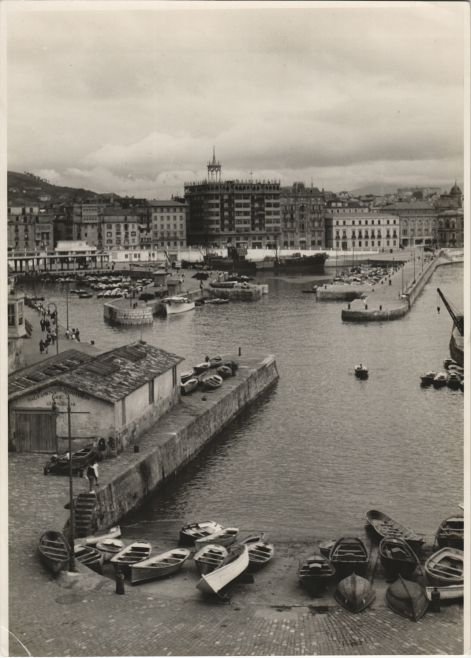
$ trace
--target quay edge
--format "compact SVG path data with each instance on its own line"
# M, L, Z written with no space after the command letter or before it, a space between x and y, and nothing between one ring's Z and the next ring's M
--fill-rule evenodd
M121 517L140 505L149 494L166 480L175 475L200 452L202 448L218 435L220 431L258 398L263 393L275 384L279 377L274 354L263 357L239 358L239 368L234 377L226 380L221 388L206 394L198 391L189 396L182 397L179 403L139 438L139 453L128 454L103 463L99 468L102 474L100 487L97 492L97 521L98 529L109 527L117 523Z

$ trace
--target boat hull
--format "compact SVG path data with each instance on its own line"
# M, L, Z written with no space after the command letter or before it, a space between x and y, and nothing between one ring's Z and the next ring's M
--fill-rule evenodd
M64 534L53 531L48 531L42 535L39 541L38 548L40 559L44 566L56 576L60 571L68 569L70 560L70 548Z
M360 576L364 576L367 572L369 557L366 547L360 539L355 537L346 537L338 540L331 550L330 560L335 570L337 580L339 581L354 573Z
M355 573L353 573L338 584L334 595L337 602L350 612L355 613L359 613L371 605L375 598L375 593L369 581Z
M131 565L130 572L130 579L132 585L153 580L164 578L174 574L180 570L190 555L189 549L179 548Z
M169 304L164 304L165 310L167 316L174 315L186 312L195 309L195 304L192 300L191 302L179 303L175 305Z
M222 566L228 557L228 552L226 548L219 545L210 544L203 547L194 554L193 559L196 565L198 571L201 576L212 572Z
M319 554L320 555L314 555L306 559L300 566L298 570L298 578L301 584L311 595L315 595L322 591L333 579L335 575L335 569L329 559Z
M418 621L426 613L429 603L424 588L417 583L399 577L386 591L386 601L391 610L396 613L413 621Z
M432 594L436 589L440 596L440 600L445 601L450 601L459 600L463 599L464 595L464 585L450 585L446 586L426 586L426 595L428 600L432 602Z
M369 510L366 515L368 528L375 537L379 540L386 538L395 538L404 539L415 552L419 551L424 542L424 538L413 531L397 522L386 514L376 510Z
M248 549L246 545L239 545L237 555L233 560L225 564L221 567L210 573L203 576L197 585L197 588L204 593L209 594L217 594L239 576L247 569L249 562Z
M439 586L454 585L462 585L464 576L464 555L462 550L450 547L444 547L429 557L425 563L424 568L428 580L431 584Z
M180 544L187 545L193 545L197 539L203 538L218 532L223 529L219 523L212 521L208 521L206 522L197 522L188 524L181 529L179 538L180 540Z
M379 550L380 560L386 575L387 580L394 580L400 575L404 577L410 577L419 564L418 558L405 540L394 538L383 538L380 543Z

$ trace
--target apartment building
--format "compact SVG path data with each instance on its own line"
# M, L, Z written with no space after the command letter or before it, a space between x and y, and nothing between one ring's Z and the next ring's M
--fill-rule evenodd
M343 213L340 208L335 206L327 212L325 221L326 231L326 246L331 249L353 251L357 249L363 251L372 250L377 251L395 249L399 248L400 232L399 218L389 213L374 212L364 208L357 207L350 212L347 208Z
M432 204L426 201L398 201L383 208L384 212L396 215L400 220L400 245L403 247L432 245L435 240L437 214Z
M150 220L150 227L151 245L154 247L185 247L187 243L187 213L188 207L186 203L175 199L169 200L154 200L149 202L151 222Z
M102 224L102 237L103 249L107 251L112 249L132 247L138 247L140 243L139 240L139 216L134 213L133 209L127 209L111 207L103 209Z
M279 246L286 248L307 249L320 249L325 248L325 214L326 204L323 195L318 188L306 187L303 183L299 182L290 187L280 187L280 196L281 232L279 239Z

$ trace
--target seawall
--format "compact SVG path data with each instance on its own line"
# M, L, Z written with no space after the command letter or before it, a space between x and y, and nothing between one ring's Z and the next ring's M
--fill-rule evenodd
M117 299L104 304L104 319L112 324L127 325L132 325L153 324L153 319L152 309L144 302L133 301L131 304L129 299Z
M113 525L124 515L142 503L146 496L168 478L174 476L186 464L233 419L277 381L279 375L274 356L239 359L239 368L234 377L225 380L220 389L204 393L198 390L189 396L184 396L178 404L137 440L140 452L124 455L100 464L100 488L98 492L97 521L99 529Z

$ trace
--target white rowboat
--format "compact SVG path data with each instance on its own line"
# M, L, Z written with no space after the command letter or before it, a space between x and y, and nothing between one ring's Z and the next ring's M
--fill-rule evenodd
M221 567L208 574L203 575L197 586L203 593L216 594L219 592L247 569L249 563L248 546L242 544L231 549L228 561Z

